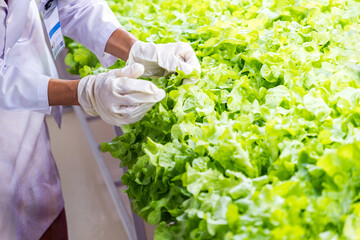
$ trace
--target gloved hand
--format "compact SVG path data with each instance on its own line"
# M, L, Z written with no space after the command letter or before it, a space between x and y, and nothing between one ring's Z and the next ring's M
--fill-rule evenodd
M170 73L176 72L177 68L182 71L186 74L190 74L194 70L201 72L201 67L199 62L192 47L187 43L182 42L174 43L161 44L147 43L141 41L137 41L130 50L129 57L127 61L127 65L130 65L134 63L139 63L144 65L145 71L142 77L161 77L169 74ZM184 84L194 82L195 82L199 79L185 79L183 82Z
M121 69L113 70L107 73L103 73L96 75L87 76L80 80L78 87L78 100L83 109L89 114L95 116L99 115L104 121L112 125L121 125L133 123L140 120L153 106L157 102L161 100L165 97L165 92L149 81L136 79L144 73L144 66L136 63Z

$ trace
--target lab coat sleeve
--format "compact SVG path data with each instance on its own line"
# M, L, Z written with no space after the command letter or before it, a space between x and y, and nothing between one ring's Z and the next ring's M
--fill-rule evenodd
M50 114L51 110L48 101L47 89L50 78L49 76L42 75L35 72L24 71L16 66L7 66L4 60L0 58L0 85L1 89L0 94L0 110L32 110L40 112L47 114Z
M75 1L63 0L59 0L59 16L63 34L81 43L95 54L100 61L102 65L106 67L110 66L116 62L117 58L105 52L105 46L108 40L115 30L122 27L106 2L102 0L79 0Z

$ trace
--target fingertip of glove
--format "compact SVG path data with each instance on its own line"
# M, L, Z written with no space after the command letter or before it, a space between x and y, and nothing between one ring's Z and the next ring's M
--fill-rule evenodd
M162 100L164 97L165 99L166 93L163 89L159 89L158 99L160 99L158 101Z
M121 69L117 69L116 72L116 77L122 77L137 78L141 76L144 72L145 71L145 67L141 64L137 63L134 63L130 64Z
M134 73L137 73L135 74L140 76L144 74L145 68L143 64L138 63L135 63L131 66L133 66L133 69Z

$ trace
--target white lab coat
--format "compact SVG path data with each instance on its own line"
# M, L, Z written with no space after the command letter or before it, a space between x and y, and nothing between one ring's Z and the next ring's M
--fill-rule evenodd
M0 239L11 240L15 239L28 240L38 240L64 207L59 176L50 148L46 124L44 119L45 114L51 114L51 109L48 105L47 88L50 77L58 77L52 56L46 44L37 7L35 0L8 0L8 6L4 0L0 0ZM96 54L103 65L108 66L115 62L116 58L104 53L105 44L114 30L120 27L118 22L105 2L100 0L58 0L61 27L64 34L82 43ZM54 115L59 115L58 109L52 108Z

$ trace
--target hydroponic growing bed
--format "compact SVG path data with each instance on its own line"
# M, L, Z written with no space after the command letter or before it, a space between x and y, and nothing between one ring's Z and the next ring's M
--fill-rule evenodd
M341 239L360 239L360 19L360 2L356 0L326 0L308 1L208 0L135 0L131 1L107 1L123 26L141 40L162 43L179 41L190 42L200 60L202 71L199 82L195 84L181 85L184 73L151 80L167 92L167 96L150 111L141 121L124 127L126 134L102 145L102 151L108 151L129 169L122 179L128 187L127 193L136 213L151 224L158 224L154 239ZM103 71L94 56L77 43L69 43L70 53L66 59L73 72L85 75ZM124 62L119 61L113 68L124 66Z

